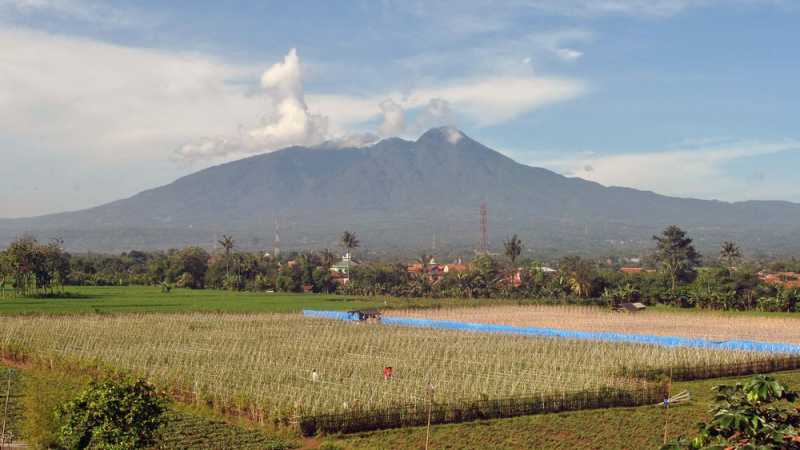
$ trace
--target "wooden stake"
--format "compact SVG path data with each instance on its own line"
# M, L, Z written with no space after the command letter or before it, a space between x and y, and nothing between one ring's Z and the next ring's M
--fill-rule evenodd
M8 369L7 384L7 389L5 399L4 413L3 418L2 429L0 432L0 450L5 446L6 432L6 427L8 408L10 393L10 389L11 377L12 369Z
M667 384L667 391L665 403L665 419L663 440L663 444L666 445L668 436L669 414L669 399L671 396L672 372L672 367L670 367L670 373L669 378Z
M429 401L427 419L426 439L425 446L425 450L429 450L429 443L431 423L432 404L433 396L433 385L429 382L428 389L429 397Z

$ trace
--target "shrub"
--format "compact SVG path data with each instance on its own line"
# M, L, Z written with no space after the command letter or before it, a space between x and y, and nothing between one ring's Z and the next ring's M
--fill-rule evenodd
M733 386L720 385L714 388L716 393L715 403L711 410L713 416L710 422L699 425L699 435L691 440L683 438L665 445L661 450L700 449L754 449L800 449L800 409L790 404L798 400L798 394L769 376L757 375L745 383L738 383Z
M154 443L156 430L162 425L165 408L164 401L157 395L153 387L143 380L131 381L118 381L108 380L101 383L92 382L78 397L61 405L56 411L56 417L62 424L59 433L59 442L65 449L76 449L93 448L107 450L123 450L143 448Z

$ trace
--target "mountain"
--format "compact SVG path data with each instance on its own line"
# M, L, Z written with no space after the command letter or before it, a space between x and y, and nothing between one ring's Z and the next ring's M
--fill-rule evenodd
M132 197L85 210L24 219L0 219L0 245L27 231L42 237L61 236L72 250L113 251L193 245L211 246L221 233L234 234L242 247L271 248L276 220L279 224L282 244L287 248L334 247L343 228L357 232L363 244L373 250L430 248L434 234L439 247L470 249L479 241L479 204L488 204L490 240L496 248L509 233L518 233L533 248L560 248L567 249L614 248L627 252L650 245L650 236L668 224L678 224L690 231L702 247L717 248L721 239L738 239L747 249L779 252L797 248L792 239L800 229L800 204L777 201L724 202L670 197L623 187L606 187L591 181L563 176L548 170L521 164L473 140L455 128L443 127L427 131L415 142L392 137L366 148L293 147L208 168Z

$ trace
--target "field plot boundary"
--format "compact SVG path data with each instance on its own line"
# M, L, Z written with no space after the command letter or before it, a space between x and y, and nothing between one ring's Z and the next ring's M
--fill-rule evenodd
M657 404L663 401L665 392L665 383L642 382L638 389L602 389L552 395L541 395L529 397L515 397L457 402L422 404L414 403L387 408L300 417L300 430L303 435L308 436L320 433L350 433L426 425L430 407L430 419L432 424L458 423L479 420L496 419L538 414L616 407L631 407Z
M429 328L505 334L517 334L544 337L553 337L570 339L657 345L672 347L693 347L726 350L733 350L791 354L800 354L800 345L787 343L780 343L743 340L712 341L707 339L676 336L642 335L611 332L589 332L555 328L535 327L524 327L484 323L398 317L383 317L382 322L387 324ZM304 316L311 317L344 320L355 320L354 316L346 312L313 310L303 310Z

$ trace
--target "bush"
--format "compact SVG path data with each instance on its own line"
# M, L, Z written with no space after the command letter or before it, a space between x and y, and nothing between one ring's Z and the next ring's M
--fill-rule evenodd
M143 380L131 381L118 381L108 380L101 383L92 382L78 397L60 406L56 411L56 417L62 424L59 431L59 442L65 449L76 449L93 448L107 450L123 450L143 448L153 444L156 432L163 422L164 402L156 393L153 387Z
M777 449L796 450L800 449L800 408L791 404L798 400L798 394L769 376L757 375L745 383L738 383L734 386L721 385L714 388L716 392L715 403L711 411L713 417L709 423L699 425L699 435L691 440L683 438L665 445L661 450L700 449L754 449Z

